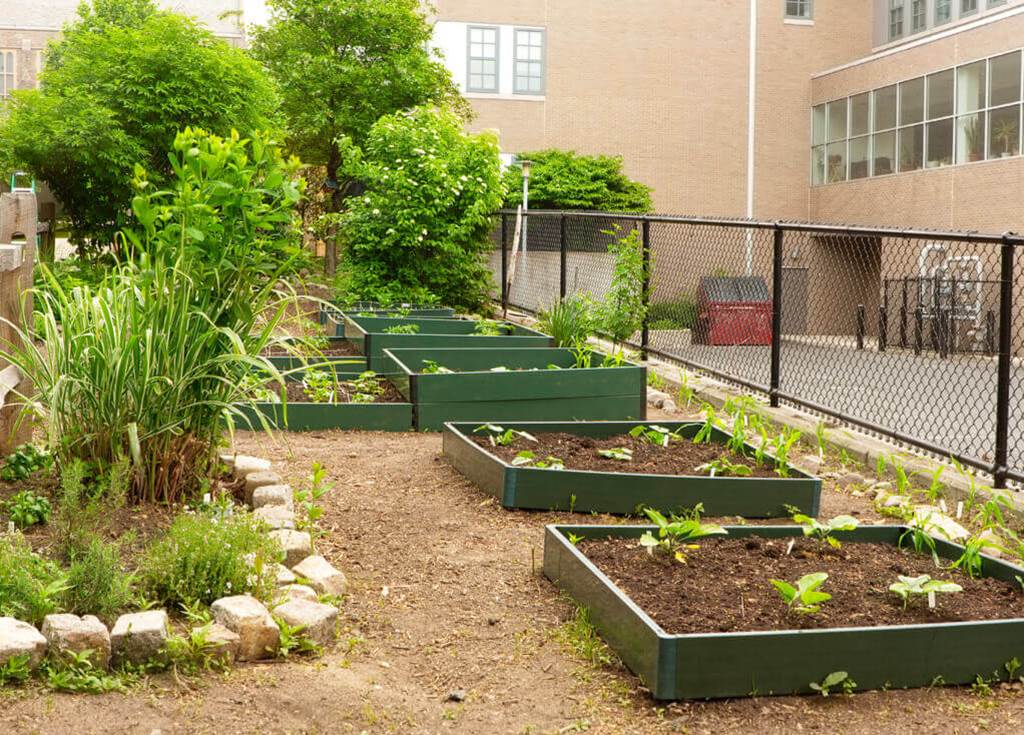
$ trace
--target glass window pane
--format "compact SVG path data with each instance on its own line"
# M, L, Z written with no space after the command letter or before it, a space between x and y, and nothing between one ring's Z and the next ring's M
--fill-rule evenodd
M846 141L842 142L829 144L827 148L827 179L828 183L840 182L846 180Z
M929 123L927 127L927 157L926 164L930 169L951 164L953 157L953 118L947 118L936 122Z
M822 104L815 106L812 110L812 145L818 145L825 142L826 134L826 106Z
M868 136L850 139L849 159L850 157L850 167L849 176L851 180L865 178L869 175L869 158L870 140Z
M961 0L961 16L967 15L977 11L978 7L978 0Z
M986 86L986 61L981 61L957 68L957 114L964 113L980 109L985 106Z
M1009 157L1020 154L1021 105L1012 105L1010 106L990 111L989 150L989 158Z
M820 185L824 183L825 179L825 146L817 146L812 149L812 176L811 174L812 185Z
M896 127L897 113L897 87L893 85L879 89L874 91L874 123L873 130L878 131Z
M872 135L873 159L873 166L872 175L876 176L890 174L895 171L896 155L896 131L890 131Z
M936 25L947 22L951 19L951 0L936 0L935 5L935 21Z
M843 99L828 103L828 139L830 142L844 139L847 134L847 99Z
M923 164L923 124L899 129L899 172L919 170Z
M928 120L953 115L954 99L954 71L951 69L946 71L931 75L927 78L928 92Z
M850 98L850 129L849 134L852 136L859 136L869 133L870 93L864 93Z
M927 24L927 0L913 0L911 10L911 27L913 32L918 32L925 29Z
M899 84L899 122L900 126L921 122L924 114L924 77L919 77Z
M1021 100L1021 53L1018 51L998 57L992 59L990 69L991 76L990 83L990 98L989 105L995 107Z
M956 140L956 163L963 163L983 160L985 152L985 113L981 112L972 115L962 116L957 119Z

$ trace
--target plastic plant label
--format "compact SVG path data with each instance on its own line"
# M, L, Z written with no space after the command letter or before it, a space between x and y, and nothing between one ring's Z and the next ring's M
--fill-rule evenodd
M930 609L934 609L936 606L936 593L933 591L928 591L928 605Z
M943 513L948 513L948 510L947 505L944 499L940 499L939 503L940 509L941 509Z
M959 501L957 505L956 518L958 519L962 518L964 507L963 501Z

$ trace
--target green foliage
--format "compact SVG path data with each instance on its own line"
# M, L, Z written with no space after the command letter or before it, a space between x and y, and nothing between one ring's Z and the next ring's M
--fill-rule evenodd
M366 371L360 374L358 378L352 381L348 381L346 384L351 390L351 401L354 403L372 403L385 394L386 390L384 383L385 379L373 371Z
M632 229L623 236L620 228L616 225L616 239L609 245L608 250L615 260L609 289L597 310L601 330L606 333L617 343L628 340L642 325L647 308L644 302L644 285L645 272L649 270L650 264L645 268L642 243L638 229Z
M560 458L553 456L549 456L542 460L537 459L535 453L530 450L524 450L517 453L511 464L514 466L531 466L536 468L545 469L560 470L564 469L564 462Z
M37 626L41 624L44 616L58 611L61 596L67 588L67 580L57 564L35 553L20 534L0 536L0 616L14 617Z
M555 637L563 647L576 657L594 666L609 666L614 664L617 659L614 653L601 638L592 622L590 613L588 608L576 606L570 619L557 628L555 632Z
M858 685L849 675L847 671L836 671L830 673L820 682L812 682L808 685L811 689L818 692L824 697L830 696L831 691L837 687L841 687L844 694L851 695Z
M318 655L322 653L323 648L304 633L304 626L292 626L279 617L273 616L280 632L280 638L278 650L278 655L282 658L286 658L292 654L309 654Z
M730 476L747 477L752 475L752 469L746 465L734 463L724 456L701 465L696 468L696 472L708 472L710 477L721 476Z
M980 536L976 536L971 538L964 543L964 550L960 557L952 564L951 568L959 569L970 577L977 578L983 577L984 567L984 558L982 554L987 548L998 549L998 545L991 541Z
M31 657L27 654L13 656L0 666L0 686L5 686L14 683L21 683L27 681L30 677L32 672L30 667Z
M841 542L832 535L836 532L845 532L855 530L860 523L857 519L848 515L838 515L823 523L806 515L797 513L791 519L802 527L804 537L814 537L822 548L826 543L833 548L841 548Z
M692 441L695 444L709 443L713 437L716 426L716 416L714 408L711 404L706 403L702 405L702 410L705 416L705 420L694 436Z
M531 209L548 209L621 212L650 212L652 208L651 188L631 180L622 171L622 157L581 155L571 151L549 149L518 154L519 159L532 161L529 191ZM520 165L513 165L506 170L504 177L506 192L505 206L512 209L522 204L522 170Z
M48 688L57 691L76 693L95 694L127 691L127 684L134 678L129 674L110 674L97 667L92 660L94 655L92 651L87 650L80 652L67 651L59 658L49 658L44 662L41 672Z
M137 599L133 589L134 577L125 571L121 562L121 545L124 539L117 543L108 543L98 536L93 536L82 551L73 554L67 574L67 589L61 597L61 607L64 611L80 615L92 614L104 619L109 619L131 607Z
M407 324L403 325L395 325L382 330L387 334L404 334L408 335L417 334L420 332L420 326L417 324Z
M478 336L501 336L511 334L512 329L509 325L499 321L491 319L482 319L475 322L473 335Z
M209 620L194 620L195 612L187 609L185 613L192 623L201 623L183 635L173 634L169 635L162 651L162 666L172 670L177 674L192 678L208 671L223 671L229 668L230 662L218 644L210 640L212 624Z
M294 494L294 500L298 511L296 519L296 527L309 533L311 544L311 552L315 553L316 540L323 535L323 531L318 524L323 515L323 509L320 502L325 495L333 490L333 485L326 481L326 469L319 462L314 462L311 473L309 488L297 489Z
M538 326L541 331L553 337L557 347L570 347L586 341L594 330L594 305L587 294L573 293L558 301L538 314Z
M780 477L789 477L791 468L789 461L790 453L801 437L801 432L787 427L783 431L772 443L772 450L775 456L776 472Z
M23 168L49 184L70 223L72 241L95 254L111 243L117 231L129 222L133 167L141 162L160 185L173 174L166 155L179 131L192 124L226 136L235 128L247 135L275 126L277 95L258 64L240 49L234 48L184 16L158 10L150 2L132 2L127 10L115 9L118 4L105 0L92 8L83 3L79 21L65 29L63 39L49 45L41 89L21 92L13 100L8 117L0 125L0 169Z
M6 509L10 519L18 529L24 529L39 524L44 524L49 521L52 509L48 499L30 490L23 490L14 495L6 502Z
M668 447L671 442L676 441L681 441L682 437L678 431L673 431L664 426L656 425L638 425L629 431L629 435L635 437L643 437L651 444L662 447Z
M571 350L574 359L574 363L573 367L577 369L586 369L592 367L592 358L594 354L594 348L587 342L582 340L573 344Z
M672 515L668 518L654 509L645 508L643 512L657 527L657 533L646 532L641 536L640 545L652 554L656 551L672 554L677 561L685 564L687 557L686 550L698 547L688 542L712 535L727 535L727 531L719 525L701 522L702 505L698 504L689 514L679 515Z
M495 424L485 424L474 429L474 433L487 432L490 442L492 446L509 446L513 444L518 440L522 438L537 443L537 438L526 432L513 429L507 429Z
M304 391L309 400L315 403L332 403L335 397L336 377L334 373L315 369L311 369L304 372L303 381Z
M633 450L625 447L614 447L616 448L602 449L597 451L598 455L604 458L625 462L630 462L633 458Z
M674 301L658 301L649 305L648 317L651 330L675 330L692 329L696 323L698 310L696 302L692 298L686 297L681 297Z
M146 549L139 562L139 581L146 594L155 601L168 606L209 604L221 597L248 593L262 600L268 600L272 593L276 577L272 566L279 560L281 552L277 543L267 535L261 523L247 514L222 515L189 513L178 516L165 535Z
M453 374L454 371L446 367L439 365L436 361L430 360L423 360L423 366L420 371L421 374Z
M815 614L819 612L821 604L831 599L831 594L823 592L819 589L828 578L828 574L823 572L805 574L795 582L795 586L782 580L772 579L770 581L791 610L804 614Z
M52 466L52 456L45 448L41 448L31 444L25 444L16 448L14 452L6 457L0 471L0 480L12 483L27 479L35 473Z
M919 599L923 597L927 597L929 593L943 594L954 593L962 591L961 585L952 582L933 579L928 574L912 577L898 574L898 581L891 584L888 589L897 594L903 601L903 606L905 610L911 599Z
M501 186L497 136L491 132L474 135L464 133L462 120L450 111L418 108L379 119L370 130L362 150L344 141L344 174L365 184L365 193L352 199L342 221L349 278L347 287L350 297L378 300L391 297L397 291L415 300L435 300L470 312L489 308L493 279L483 256L490 251L491 214L500 206Z

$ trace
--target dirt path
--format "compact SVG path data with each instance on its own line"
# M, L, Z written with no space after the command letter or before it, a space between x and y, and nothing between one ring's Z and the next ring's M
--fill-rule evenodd
M239 435L239 448L270 457L293 484L302 485L314 460L324 464L337 487L326 506L327 534L320 549L348 573L353 591L344 611L345 629L339 649L315 661L245 666L224 677L211 676L192 692L161 678L134 694L97 697L54 695L33 689L0 694L0 733L348 733L708 733L771 733L814 732L857 735L888 733L1011 733L1024 731L1024 699L1017 690L999 689L990 698L962 689L864 693L850 698L774 698L666 705L650 700L634 677L618 667L595 667L568 652L560 634L574 610L541 575L542 526L569 515L506 512L450 468L440 456L441 440L435 435L316 433L290 436L288 446L270 444L263 436ZM824 515L854 510L871 515L867 502L829 487L824 499ZM463 693L464 702L446 701Z

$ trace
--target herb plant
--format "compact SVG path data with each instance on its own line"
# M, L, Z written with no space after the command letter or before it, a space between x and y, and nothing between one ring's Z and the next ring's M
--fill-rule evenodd
M450 369L440 365L436 361L430 360L424 360L420 373L425 374L452 374L455 372Z
M297 529L309 532L311 552L315 553L316 539L324 533L318 524L323 515L323 509L319 502L334 487L326 481L326 469L318 462L313 462L308 489L304 488L295 491L294 498L298 511L296 519Z
M475 323L473 334L476 336L503 336L511 333L511 329L508 325L496 320L490 319L481 319Z
M10 455L5 459L0 471L0 480L13 483L27 479L40 470L49 468L52 464L52 457L48 451L31 444L25 444L20 446Z
M821 603L828 601L832 598L831 594L823 592L819 589L828 577L828 573L818 572L804 575L792 585L782 580L772 579L770 581L791 610L803 614L815 614L819 612Z
M704 507L699 503L690 513L678 516L673 515L668 518L654 509L645 508L644 513L657 527L656 534L647 531L640 537L640 545L652 554L656 551L672 554L677 561L685 563L687 559L686 551L698 548L698 546L687 542L713 535L727 535L727 531L719 525L702 522L700 517Z
M804 537L815 537L822 549L825 544L837 549L841 547L841 543L832 534L838 531L851 531L857 528L859 524L857 519L848 515L838 515L824 523L803 514L795 514L791 519L796 523L802 526Z
M926 574L914 577L898 575L898 581L891 584L888 589L897 594L903 601L903 609L905 610L912 599L919 599L926 596L930 593L943 594L962 592L962 587L958 584L949 581L935 580Z
M6 504L7 512L13 524L21 530L38 524L45 524L49 520L52 510L51 505L48 499L30 490L25 490L14 494Z

